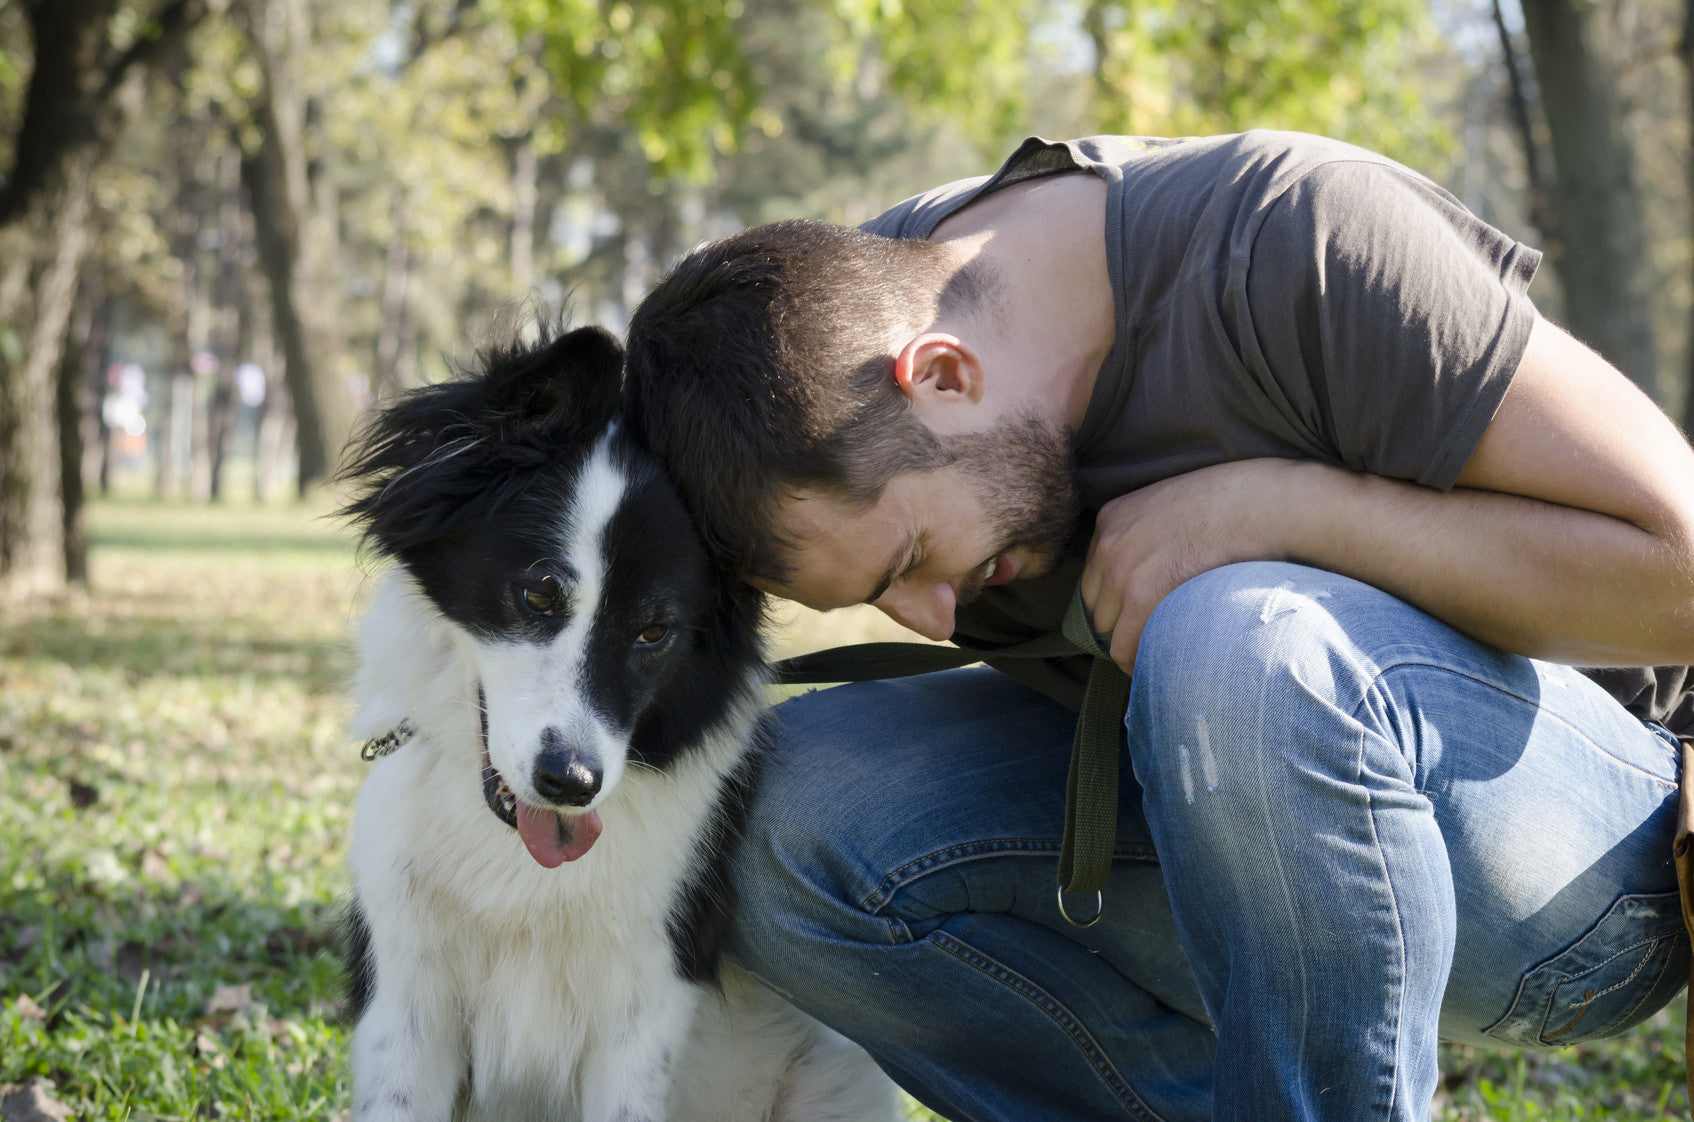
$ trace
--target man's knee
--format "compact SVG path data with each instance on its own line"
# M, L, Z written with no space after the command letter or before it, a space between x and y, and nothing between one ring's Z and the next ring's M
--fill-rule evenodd
M1323 571L1284 563L1257 562L1234 564L1203 573L1174 590L1156 608L1142 633L1133 681L1137 692L1157 700L1157 709L1175 715L1207 711L1239 713L1271 705L1288 689L1323 689L1331 683L1335 659L1354 660L1360 657L1344 624L1335 617L1339 599L1385 595L1356 582Z
M1358 724L1353 714L1375 671L1336 611L1343 603L1384 594L1343 577L1306 567L1279 563L1245 563L1212 570L1182 585L1157 607L1143 633L1133 679L1129 718L1130 750L1138 778L1152 800L1173 808L1196 829L1238 830L1249 826L1239 816L1276 817L1278 799L1267 803L1262 792L1320 775L1350 782L1358 770ZM1276 829L1275 822L1255 820L1253 830Z

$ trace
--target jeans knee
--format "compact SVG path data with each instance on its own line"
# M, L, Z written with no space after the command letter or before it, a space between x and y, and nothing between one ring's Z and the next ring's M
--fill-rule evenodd
M1338 654L1352 658L1351 642L1330 608L1342 577L1290 563L1237 563L1203 573L1175 589L1156 607L1141 636L1133 679L1137 691L1158 696L1159 708L1174 713L1237 707L1245 696L1273 696L1288 686L1288 678L1301 677L1310 689L1310 667L1327 667Z
M1376 672L1335 613L1341 602L1382 593L1328 572L1282 563L1244 563L1213 570L1186 582L1157 606L1142 635L1133 679L1129 714L1130 750L1138 778L1151 798L1182 803L1184 816L1211 813L1227 816L1244 804L1227 795L1286 782L1290 772L1339 775L1357 767L1356 725L1350 716ZM1196 794L1221 794L1227 797L1197 801Z

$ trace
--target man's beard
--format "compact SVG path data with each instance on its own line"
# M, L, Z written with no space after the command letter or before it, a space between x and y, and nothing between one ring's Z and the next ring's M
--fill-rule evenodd
M1018 575L1022 577L1038 575L1051 569L1063 556L1078 523L1081 502L1076 489L1074 452L1062 428L1030 412L1006 417L986 433L953 435L942 439L945 450L955 462L980 481L984 488L984 507L994 526L997 556L1021 549L1033 559ZM961 588L960 602L967 602L982 590L983 573Z

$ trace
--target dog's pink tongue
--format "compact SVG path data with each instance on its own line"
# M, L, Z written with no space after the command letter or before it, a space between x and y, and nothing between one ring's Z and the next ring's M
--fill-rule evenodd
M531 856L543 867L554 868L565 862L577 860L592 847L603 829L598 812L592 811L566 818L554 811L536 808L520 800L516 806L517 830Z

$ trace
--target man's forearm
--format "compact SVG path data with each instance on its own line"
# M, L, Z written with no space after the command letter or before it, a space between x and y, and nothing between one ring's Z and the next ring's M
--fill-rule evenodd
M1694 543L1673 529L1653 532L1609 516L1514 495L1461 489L1445 492L1316 464L1288 462L1279 467L1281 501L1254 520L1281 557L1345 574L1388 591L1475 638L1517 653L1580 665L1694 663Z

